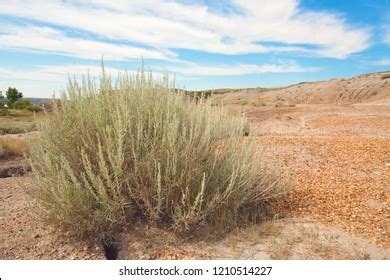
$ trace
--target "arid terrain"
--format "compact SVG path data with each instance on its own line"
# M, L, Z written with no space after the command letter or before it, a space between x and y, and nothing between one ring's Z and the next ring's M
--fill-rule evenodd
M257 89L236 90L213 96L212 102L226 106L247 116L251 123L250 136L256 137L259 152L267 163L278 165L284 175L293 182L293 188L283 197L270 201L265 220L249 227L237 229L224 236L208 236L200 230L184 234L177 234L167 229L156 229L140 223L129 225L118 238L119 258L126 259L352 259L390 259L390 77L388 73L375 73L352 78L300 84L271 90ZM35 205L26 192L34 183L28 170L28 163L25 158L15 155L0 159L0 174L5 174L0 180L0 259L104 259L104 254L99 244L88 244L74 239L68 233L46 226L37 218ZM19 170L14 177L9 177L8 170L13 167Z

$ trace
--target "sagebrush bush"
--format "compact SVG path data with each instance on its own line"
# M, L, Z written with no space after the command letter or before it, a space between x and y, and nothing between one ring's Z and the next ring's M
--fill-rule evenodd
M278 178L264 169L254 157L254 141L243 137L248 124L244 118L231 116L222 108L217 108L204 101L195 103L180 92L175 91L167 76L157 80L151 74L145 75L143 71L133 76L127 73L119 75L114 87L110 78L103 71L99 85L95 85L89 77L84 77L82 84L70 79L60 105L53 104L54 110L53 115L39 126L39 136L29 140L32 166L38 187L35 191L35 196L42 205L48 219L78 234L92 236L100 239L105 238L136 216L146 219L153 223L162 223L184 229L201 223L218 230L230 227L242 217L240 212L253 202L277 195L285 185Z

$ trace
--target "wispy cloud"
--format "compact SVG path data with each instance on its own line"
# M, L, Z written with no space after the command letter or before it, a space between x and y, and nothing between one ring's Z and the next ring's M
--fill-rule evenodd
M134 42L149 46L153 49L186 49L225 54L259 53L272 52L287 52L291 51L326 57L344 58L353 53L362 51L369 46L370 32L368 28L357 28L350 25L341 16L325 12L310 11L300 8L298 0L263 1L253 0L232 0L236 11L225 15L216 12L202 4L186 4L168 0L134 0L130 1L90 0L49 1L43 0L13 0L0 2L0 14L24 18L89 32L107 39L122 40L130 43ZM136 49L121 45L113 46L107 43L78 39L80 47L64 53L91 58L99 51L105 51L115 59L124 59L132 57L141 51L155 58L167 59L171 56L154 50ZM64 41L68 46L72 46L75 38L66 38L52 30L40 30L36 36L53 47L50 49L20 40L27 44L23 46L19 44L12 47L15 37L9 38L8 47L31 48L37 50L62 52L55 44ZM51 41L47 33L56 38L56 42ZM88 53L93 49L99 50L94 52ZM301 47L306 45L311 47Z
M374 61L371 63L372 65L383 66L390 66L390 59L382 59L380 60Z
M82 75L88 74L92 79L96 79L102 72L101 66L97 65L66 64L64 65L39 65L32 69L26 70L4 67L0 67L0 90L8 87L17 85L18 89L27 94L26 96L35 96L48 97L52 96L54 90L57 92L62 89L63 89L66 84L68 77L73 78L80 81ZM125 73L125 70L111 67L105 67L105 72L110 75L115 79L119 73ZM162 72L155 72L153 74L155 78L162 78ZM126 71L129 74L134 74L136 71ZM181 75L178 79L182 79Z
M288 63L255 65L256 64L234 64L230 65L208 66L195 65L183 67L175 67L171 68L172 71L187 75L204 76L234 76L251 74L274 73L283 73L306 72L311 72L318 71L320 68L306 68L299 65L293 62Z
M93 40L70 37L59 30L47 27L27 26L20 26L0 25L1 32L0 37L0 49L7 49L34 52L46 52L86 59L101 59L102 55L108 60L118 60L139 59L143 56L144 58L166 60L175 60L175 56L170 52L162 52L149 49L132 47L127 45L119 44L114 44Z
M73 76L77 76L79 77L83 74L88 74L88 73L92 76L97 76L102 73L102 68L100 66L88 65L77 65L67 64L65 65L42 65L38 66L34 69L28 70L18 70L4 67L0 68L0 75L2 80L16 80L37 81L41 81L56 82L65 83L68 75ZM117 68L105 67L105 71L110 74L114 76L118 75L122 70Z

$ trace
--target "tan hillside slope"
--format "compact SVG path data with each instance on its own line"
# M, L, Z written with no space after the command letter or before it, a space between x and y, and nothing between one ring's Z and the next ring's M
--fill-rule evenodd
M301 104L348 104L365 103L390 104L390 72L366 74L359 76L350 78L338 79L334 79L326 81L301 83L282 88L266 90L262 89L243 89L232 92L214 96L214 100L220 100L224 102L234 101L234 103L250 104L258 106L264 106L274 104L284 105Z

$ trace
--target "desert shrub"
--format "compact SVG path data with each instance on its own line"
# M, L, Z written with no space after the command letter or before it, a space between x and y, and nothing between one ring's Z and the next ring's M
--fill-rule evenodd
M31 112L39 112L43 111L43 108L41 106L35 105L32 104L32 105L27 106L25 109Z
M385 80L383 79L389 79L390 77L390 73L387 73L383 75L382 74L381 79Z
M27 144L26 139L22 137L12 136L4 136L0 138L0 146L1 154L4 156L21 156L28 155L29 152Z
M12 106L13 109L20 110L25 110L30 106L32 105L31 101L27 99L21 99L19 100L14 102Z
M242 211L253 214L249 206L282 193L285 184L261 165L254 155L254 139L243 138L247 125L245 118L229 116L223 108L213 107L207 102L194 102L184 94L175 91L167 76L159 80L141 72L136 75L120 74L114 87L110 78L103 73L98 87L85 77L81 84L73 80L69 81L66 91L62 93L61 110L54 107L52 117L39 125L39 136L29 140L32 168L38 186L33 193L41 205L48 220L62 226L81 236L105 239L131 219L137 217L154 223L162 223L178 229L186 229L192 226L202 224L214 230L220 230L231 227L244 217Z
M27 110L31 112L39 112L43 111L43 108L37 105L32 104L30 100L26 99L22 99L13 103L12 108L18 110Z

